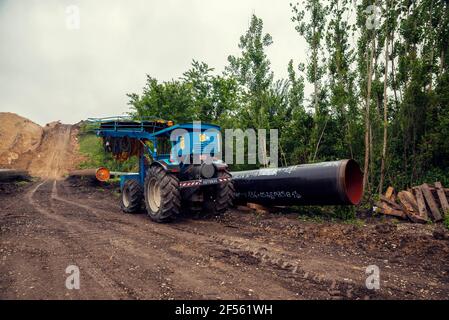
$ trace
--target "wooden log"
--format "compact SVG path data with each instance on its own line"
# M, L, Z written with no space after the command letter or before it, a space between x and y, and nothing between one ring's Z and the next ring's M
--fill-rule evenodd
M434 195L437 196L437 189L431 186L429 186L429 188ZM443 190L447 198L448 197L449 199L449 188L443 188Z
M71 177L91 177L95 178L96 173L97 169L84 169L82 170L76 170L69 172L68 176Z
M256 211L256 213L261 214L268 214L270 212L269 208L259 204L253 203L247 203L247 207L248 207Z
M96 174L98 170L98 168L93 169L91 168L92 169L87 169L75 170L71 171L68 173L68 177L88 177L94 179L96 178ZM130 173L122 172L110 172L110 177L115 177L128 174Z
M435 187L437 190L438 197L440 201L441 207L443 211L443 215L445 215L449 214L449 204L447 199L442 185L441 182L435 182Z
M429 189L432 191L436 190L436 188L434 186L430 185L429 184ZM449 192L449 188L446 188L444 187L442 188L445 193L448 193Z
M438 207L434 199L431 191L428 184L424 183L421 187L422 192L429 207L434 221L437 222L441 221L442 219L441 213L439 212Z
M413 211L417 213L419 212L419 211L418 207L417 202L413 194L410 189L410 191L404 191L402 192L403 196L412 207Z
M23 170L7 169L0 169L0 181L2 182L23 181L29 181L31 178L28 172Z
M418 223L424 223L428 221L424 219L417 214L417 211L414 210L414 207L409 198L407 194L407 191L402 191L398 193L398 197L400 201L400 203L404 211L410 219L412 221Z
M426 205L422 191L420 187L414 187L413 189L415 193L416 201L417 199L418 211L420 216L427 220L429 219L429 215L426 208Z
M386 194L385 192L385 197L391 200L394 194L394 188L390 186L387 189Z
M382 195L381 194L380 198L382 201L388 204L392 207L397 210L402 210L402 207L400 205L393 201L389 199Z
M377 205L379 208L379 212L386 215L389 215L397 217L404 219L407 219L407 215L401 210L396 209L389 206L387 203L383 202L378 202Z

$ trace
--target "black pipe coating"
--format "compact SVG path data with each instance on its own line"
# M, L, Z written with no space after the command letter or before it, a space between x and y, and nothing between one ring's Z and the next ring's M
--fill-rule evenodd
M338 161L299 165L282 168L271 168L256 170L236 172L232 172L233 179L236 192L237 201L246 202L251 202L269 205L356 205L360 202L363 192L363 176L359 166L355 160L350 159Z

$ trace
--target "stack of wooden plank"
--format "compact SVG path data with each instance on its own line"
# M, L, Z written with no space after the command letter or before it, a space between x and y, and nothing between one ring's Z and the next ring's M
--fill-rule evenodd
M384 195L380 195L380 201L376 202L377 208L377 212L387 215L393 216L404 219L408 219L413 222L424 223L431 221L438 222L443 220L445 215L449 215L449 206L448 202L449 192L449 188L444 188L440 182L435 182L434 185L424 184L396 193L393 187L389 187Z

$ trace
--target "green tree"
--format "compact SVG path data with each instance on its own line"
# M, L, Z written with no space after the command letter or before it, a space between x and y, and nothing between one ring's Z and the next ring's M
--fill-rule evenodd
M174 80L160 83L154 78L147 74L147 81L142 93L144 94L140 95L133 93L128 95L130 100L128 105L131 105L131 114L140 118L145 117L158 117L162 119L172 120L178 122L182 122L196 120L199 113L199 110L195 103L193 96L193 89L191 84L185 82Z
M226 68L226 74L235 78L242 88L242 105L239 111L240 120L243 127L256 128L268 128L267 109L267 105L268 93L273 81L273 74L270 68L270 62L264 50L273 43L271 35L267 33L263 34L263 20L253 14L248 31L240 37L239 48L241 52L240 56L229 56L228 59L229 64Z
M142 94L129 94L132 115L139 116L155 116L180 122L198 120L217 123L226 128L279 129L280 157L282 165L352 157L364 164L364 184L368 201L373 193L382 192L385 185L393 185L399 189L422 183L439 180L449 185L449 153L449 73L449 2L436 0L325 0L303 0L301 4L290 5L296 31L308 43L309 59L296 67L292 60L288 64L288 78L275 80L266 51L274 42L269 33L264 32L262 20L253 14L248 30L239 38L240 55L228 57L228 65L220 76L206 63L193 60L192 65L179 79L162 82L148 76ZM314 92L305 96L305 82L312 84ZM380 9L380 15L376 17L374 10L373 5Z
M304 104L304 93L305 81L303 76L304 70L304 65L300 63L297 69L297 73L293 65L293 60L290 60L288 67L288 77L289 83L288 94L288 116L280 128L282 128L279 133L279 140L282 152L281 157L286 165L290 165L306 163L310 156L310 144L311 132L313 128L313 116L306 112Z
M355 53L349 41L353 28L348 18L352 12L351 8L351 4L349 0L331 0L329 4L329 21L326 33L326 48L329 53L328 66L328 76L329 82L328 89L330 93L329 103L333 113L335 125L338 129L333 134L337 136L332 154L340 158L354 158L354 147L358 152L357 147L359 142L356 128L360 123L360 113L357 107L357 101L356 92L354 88L355 74L351 67L355 60Z
M314 129L312 133L312 139L315 146L313 156L310 160L314 161L317 155L318 149L320 145L322 137L326 128L328 120L326 104L324 101L325 93L321 88L321 80L326 71L321 58L325 55L322 54L322 41L325 34L326 16L328 9L320 0L304 0L301 5L298 2L296 5L290 4L293 15L292 20L295 24L295 29L307 41L310 51L310 60L307 66L307 80L313 84L314 89L312 98L313 102L312 104L314 111Z
M230 77L220 76L216 76L211 73L215 70L204 63L193 60L191 68L183 74L182 81L192 87L192 100L197 109L197 120L208 122L220 122L229 117L233 111L237 109L238 103L238 85L236 79Z

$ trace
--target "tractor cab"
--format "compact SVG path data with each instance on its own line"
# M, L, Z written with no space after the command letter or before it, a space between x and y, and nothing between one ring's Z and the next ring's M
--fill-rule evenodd
M156 143L153 150L157 155L155 160L160 162L167 166L172 168L177 167L181 176L190 179L212 178L216 174L216 169L226 167L224 163L220 160L221 156L221 138L220 127L210 124L194 123L192 124L182 124L167 128L155 134L156 138Z

